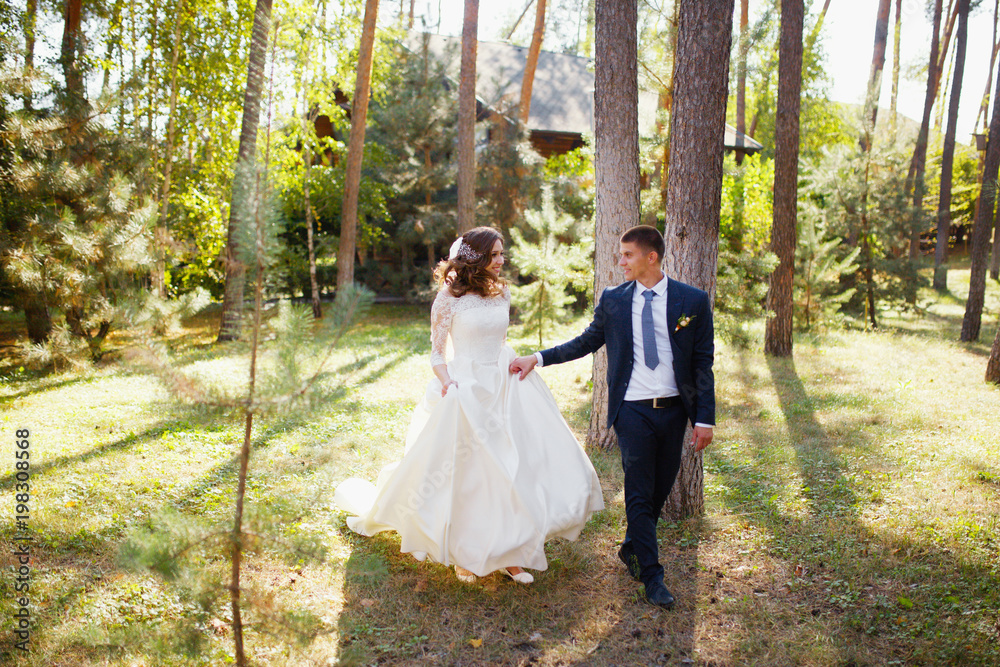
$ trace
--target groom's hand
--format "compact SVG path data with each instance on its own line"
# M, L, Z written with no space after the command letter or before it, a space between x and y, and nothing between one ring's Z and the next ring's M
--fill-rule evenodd
M517 373L519 376L519 380L523 380L533 369L537 363L537 358L534 355L519 357L512 361L509 366L509 373Z
M713 429L700 426L694 426L693 431L692 446L694 447L696 452L700 452L712 442L713 436Z

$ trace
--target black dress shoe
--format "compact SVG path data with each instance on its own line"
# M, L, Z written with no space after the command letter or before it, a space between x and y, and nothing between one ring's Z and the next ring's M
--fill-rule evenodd
M625 565L630 574L636 581L640 581L641 568L638 561L637 557L634 553L630 545L623 543L618 552L618 557Z
M645 588L646 597L647 601L656 606L666 609L671 609L675 603L675 598L661 582L660 584L647 585Z

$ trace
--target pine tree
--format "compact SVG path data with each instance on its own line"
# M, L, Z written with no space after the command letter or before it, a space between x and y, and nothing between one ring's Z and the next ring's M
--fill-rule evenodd
M236 455L237 470L218 483L234 487L234 513L231 522L213 522L171 511L154 518L150 526L136 529L119 552L123 564L131 569L154 572L172 585L187 607L187 613L168 634L171 644L163 647L164 652L197 652L204 641L206 626L211 619L226 615L223 610L228 598L237 665L248 665L244 643L244 627L288 637L306 644L320 632L320 620L305 611L276 604L270 592L242 581L243 559L266 550L282 554L292 562L324 558L324 547L317 535L282 534L281 526L295 521L322 501L320 497L250 506L247 491L252 446L257 439L254 423L262 418L309 409L318 402L330 400L316 389L336 344L352 322L371 301L373 294L354 285L340 287L333 307L315 328L310 310L284 302L266 314L264 300L269 279L281 257L281 236L284 218L266 177L266 162L263 172L250 163L240 163L232 197L242 224L235 229L241 254L237 259L247 267L253 301L246 333L249 376L244 387L221 386L178 370L162 347L151 345L136 351L132 360L156 374L180 401L241 419L246 427ZM226 577L214 563L222 555L230 569ZM272 341L265 357L264 340Z
M522 222L524 209L533 202L537 201L541 186L541 170L543 162L528 140L526 127L516 120L516 107L503 107L490 118L490 141L477 157L478 178L477 191L481 216L499 228L506 238L510 238L511 230Z
M843 243L841 239L828 237L819 211L813 206L800 219L798 243L796 248L795 303L796 315L802 328L808 330L832 318L837 310L854 296L857 288L841 289L840 277L855 273L859 266L854 263L860 253L860 248L853 248L844 256L837 252Z
M438 247L455 239L455 166L451 157L456 136L457 98L454 89L447 86L447 62L455 54L448 54L441 60L435 58L426 46L429 36L424 35L419 47L411 51L401 50L395 77L386 87L386 93L372 108L371 141L386 152L384 163L375 175L393 191L387 202L390 218L401 222L392 235L401 252L410 252L413 245L424 245L431 269L436 263ZM412 259L401 267L405 273L412 267Z
M148 184L133 181L129 175L145 173L146 150L110 133L96 120L97 112L79 116L84 110L77 109L39 121L25 116L10 116L1 139L15 156L8 172L11 184L18 194L18 209L5 224L10 236L1 259L7 281L23 292L37 295L47 307L63 312L65 333L52 342L72 340L83 341L92 360L103 357L105 340L114 327L121 324L143 290L140 281L150 260L151 227L155 219L155 207L148 194Z
M544 335L567 316L566 306L575 301L575 297L567 289L586 290L592 281L593 239L586 236L579 238L578 222L556 208L551 190L546 188L543 194L541 209L525 211L526 225L537 238L537 242L528 241L518 228L511 229L515 256L511 263L516 264L521 276L530 278L532 282L512 288L512 300L518 311L526 333L537 333L539 349L544 347Z

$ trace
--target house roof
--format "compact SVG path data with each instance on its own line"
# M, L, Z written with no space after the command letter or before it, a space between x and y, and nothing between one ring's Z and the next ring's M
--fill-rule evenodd
M593 132L595 79L590 58L557 53L542 50L539 55L532 92L532 98L527 127L532 131L586 135ZM479 41L477 48L476 69L477 78L476 95L483 105L496 109L505 101L515 104L519 102L521 85L529 48L505 43ZM449 76L455 81L459 79L461 38L428 34L428 51L444 63ZM656 93L639 90L639 133L646 135L654 133L658 100ZM741 134L727 123L725 135L725 148L743 150L750 153L762 150L763 146L752 138ZM422 33L411 32L406 41L406 46L415 52L421 49Z

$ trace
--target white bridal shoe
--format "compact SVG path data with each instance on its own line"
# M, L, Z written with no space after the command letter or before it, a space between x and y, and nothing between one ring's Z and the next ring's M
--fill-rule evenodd
M523 584L529 584L534 581L533 576L528 572L523 570L519 573L515 574L511 572L506 568L501 568L499 571L512 579L516 582Z

